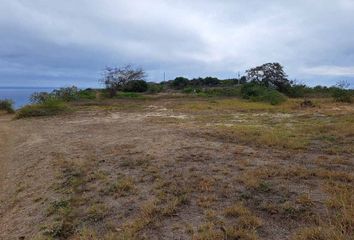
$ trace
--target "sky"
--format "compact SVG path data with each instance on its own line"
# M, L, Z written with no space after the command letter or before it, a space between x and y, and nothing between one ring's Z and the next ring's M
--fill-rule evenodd
M173 79L178 76L193 77L215 76L221 78L232 78L244 74L247 69L269 62L280 62L291 79L312 86L320 84L331 86L344 79L354 86L354 0L236 0L76 0L62 0L58 1L38 0L0 0L0 86L21 86L56 87L75 85L81 87L97 87L103 70L106 66L119 66L131 64L144 68L148 74L148 81L162 82L165 71L167 79Z

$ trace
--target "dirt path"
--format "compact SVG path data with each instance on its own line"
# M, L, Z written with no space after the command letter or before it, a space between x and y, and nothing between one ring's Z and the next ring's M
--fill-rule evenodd
M0 116L0 147L1 151L0 162L1 183L0 202L0 239L17 239L28 234L28 232L36 232L41 227L40 224L32 224L41 222L44 216L42 211L43 205L39 200L45 197L49 193L48 188L53 181L51 177L52 171L48 164L48 155L40 155L45 151L46 147L41 137L42 131L42 126L38 125L31 120L21 121L13 121L11 116Z
M12 134L12 129L8 126L10 125L11 117L9 116L0 116L0 150L1 148L0 157L0 200L3 200L3 196L6 187L5 182L8 170L8 165L10 161L10 153L11 151L10 146L13 145L9 142L11 142L10 136L14 134Z

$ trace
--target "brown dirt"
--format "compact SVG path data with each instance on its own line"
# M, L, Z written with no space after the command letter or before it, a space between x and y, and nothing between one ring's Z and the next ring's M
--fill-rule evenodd
M156 204L158 209L166 209L172 198L186 194L188 201L184 204L178 205L172 214L159 214L157 219L152 220L138 231L137 237L148 239L198 239L198 229L206 223L229 225L231 220L226 218L223 213L226 208L239 201L245 201L246 206L264 222L263 226L257 230L260 239L288 239L298 228L311 225L315 214L321 216L325 213L323 205L327 195L322 189L322 183L316 178L309 176L303 178L291 175L285 176L281 174L271 177L267 176L260 180L257 174L264 169L271 171L278 167L280 172L293 166L299 166L311 169L318 167L312 163L325 154L297 151L280 150L258 146L251 146L211 136L193 124L193 115L166 109L167 104L148 103L141 111L94 109L84 108L68 115L53 117L26 119L13 121L9 116L0 116L0 187L0 239L31 239L50 227L59 215L47 212L54 203L69 198L73 207L70 219L71 226L68 233L58 237L62 239L74 237L85 227L94 230L98 236L103 236L109 232L118 235L127 225L145 216L142 212L143 206L159 198ZM119 192L111 188L118 179L129 176L135 185L131 192ZM309 194L314 202L309 209L296 203L296 199L303 193ZM346 155L342 157L349 165L337 164L338 169L351 173L353 169L352 155ZM77 176L71 171L81 171L80 187L73 187L67 181ZM258 181L267 181L259 188L247 188L247 182L252 176ZM104 206L104 210L91 217L92 209L98 206ZM288 203L293 207L287 212L281 212L282 203ZM264 204L275 205L277 209L261 208ZM208 219L207 211L216 213L213 220ZM325 155L326 161L334 156Z

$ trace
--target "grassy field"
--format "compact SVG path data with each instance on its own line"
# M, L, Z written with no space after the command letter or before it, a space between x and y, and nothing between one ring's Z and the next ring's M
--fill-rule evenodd
M70 112L57 116L13 120L2 114L0 132L11 139L1 159L2 172L7 174L2 183L4 187L0 195L0 239L73 239L77 240L162 239L221 240L228 239L251 240L261 239L322 240L341 240L354 239L354 104L335 103L329 99L311 99L315 107L301 107L301 100L291 99L279 105L242 100L237 98L211 98L161 95L152 97L126 98L70 104ZM5 159L12 159L7 164Z

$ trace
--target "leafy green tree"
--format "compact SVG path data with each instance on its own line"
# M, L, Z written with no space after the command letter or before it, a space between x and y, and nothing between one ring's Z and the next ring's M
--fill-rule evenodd
M171 86L175 89L182 89L186 87L190 83L189 79L182 77L177 77L176 79L171 82Z
M287 88L291 85L291 81L288 80L286 74L283 69L283 66L278 63L268 63L252 68L246 71L248 81L263 85L266 87L270 87L275 89L281 92L286 92Z

